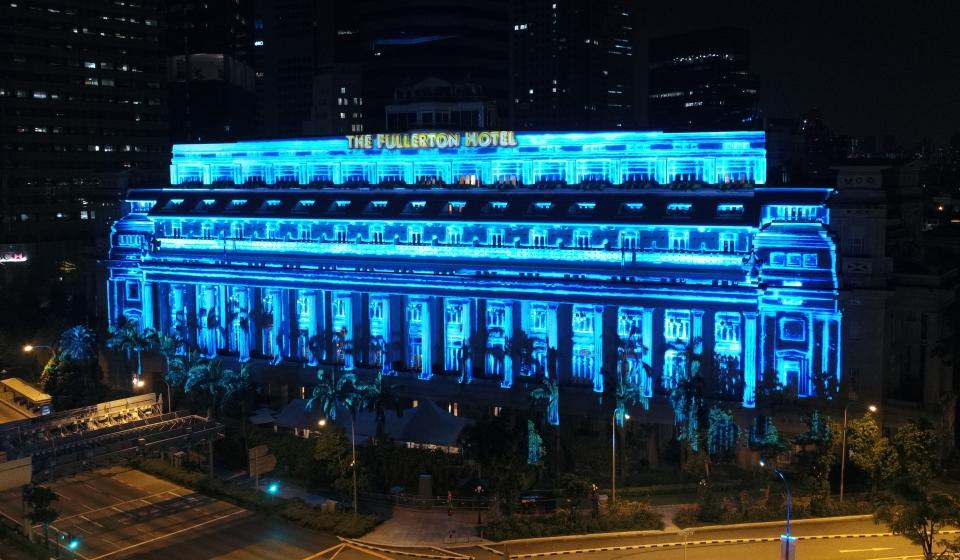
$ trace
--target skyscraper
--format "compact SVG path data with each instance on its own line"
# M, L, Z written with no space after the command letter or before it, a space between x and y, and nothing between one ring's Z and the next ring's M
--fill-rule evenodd
M377 0L352 0L339 3L336 53L338 62L353 62L361 65L363 76L363 130L376 132L387 129L385 114L386 106L403 100L397 98L398 93L416 89L418 84L442 82L464 86L468 84L474 91L481 92L482 100L493 105L496 111L505 116L509 87L508 16L509 0L398 0L390 3ZM449 96L431 97L439 103L461 101L463 96L451 88Z
M168 3L166 13L166 47L169 60L170 93L169 106L171 137L174 143L189 142L212 142L254 137L256 130L256 98L253 62L254 38L253 0L187 0Z
M128 183L160 181L167 173L168 136L163 116L165 68L160 39L161 2L146 0L132 3L92 0L79 3L68 0L39 0L28 2L5 2L0 8L0 210L3 225L1 237L5 242L37 243L66 240L73 242L96 237L95 223L110 212L105 206L115 206Z
M732 130L755 129L760 127L757 78L750 71L750 42L747 30L732 28L718 28L657 38L650 41L649 58L648 120L651 128L666 130Z
M627 0L514 0L512 5L511 30L511 112L515 129L561 130L629 128L635 124L635 80L633 3Z

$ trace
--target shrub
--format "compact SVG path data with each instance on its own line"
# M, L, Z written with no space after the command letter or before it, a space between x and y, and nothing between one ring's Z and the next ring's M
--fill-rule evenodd
M675 515L673 521L677 526L682 528L699 525L701 524L700 517L700 506L696 504L682 506Z
M319 508L306 503L299 499L288 500L279 515L283 518L308 528L347 537L358 537L364 535L378 525L381 521L379 517L373 515L359 514L355 517L351 512L333 512L323 511Z
M616 507L598 519L577 510L560 510L550 515L505 517L487 524L484 530L484 536L492 540L501 540L622 530L641 530L662 529L664 525L660 515L641 502L621 501Z

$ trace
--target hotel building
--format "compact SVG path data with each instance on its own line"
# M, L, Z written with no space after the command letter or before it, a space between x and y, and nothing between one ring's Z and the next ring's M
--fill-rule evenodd
M578 412L577 401L594 402L619 372L649 396L664 395L685 374L690 351L715 357L710 384L725 399L753 408L764 371L803 396L813 395L818 375L840 376L840 327L835 243L828 231L827 188L766 188L764 132L663 133L653 132L535 133L491 132L412 133L174 146L168 187L130 190L127 214L114 225L109 264L109 316L114 322L125 316L142 325L181 336L208 356L280 366L260 368L259 379L285 369L303 371L306 385L319 364L340 362L347 368L377 368L403 379L408 395L475 406L527 405L526 387L554 375L561 388L561 412Z

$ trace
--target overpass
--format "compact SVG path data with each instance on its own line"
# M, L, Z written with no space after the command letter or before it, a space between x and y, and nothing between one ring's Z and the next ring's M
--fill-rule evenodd
M223 424L181 411L163 414L160 401L151 393L38 417L6 423L0 426L0 449L10 461L32 458L31 477L35 482L52 479L143 455L149 451L191 446L204 442L211 443L223 435Z

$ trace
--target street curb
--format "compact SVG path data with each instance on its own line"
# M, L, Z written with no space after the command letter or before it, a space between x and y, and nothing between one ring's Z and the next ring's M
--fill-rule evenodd
M695 526L673 530L649 530L635 531L603 532L582 534L560 535L549 537L537 537L525 539L514 539L503 541L495 541L499 544L512 544L533 543L555 541L580 540L600 538L610 538L644 536L666 534L675 534L685 530L723 530L735 528L762 528L783 525L784 521L770 521L766 522L756 522L735 524ZM867 515L840 516L792 520L792 525L799 525L823 522L832 522L853 521L873 519L872 515Z

